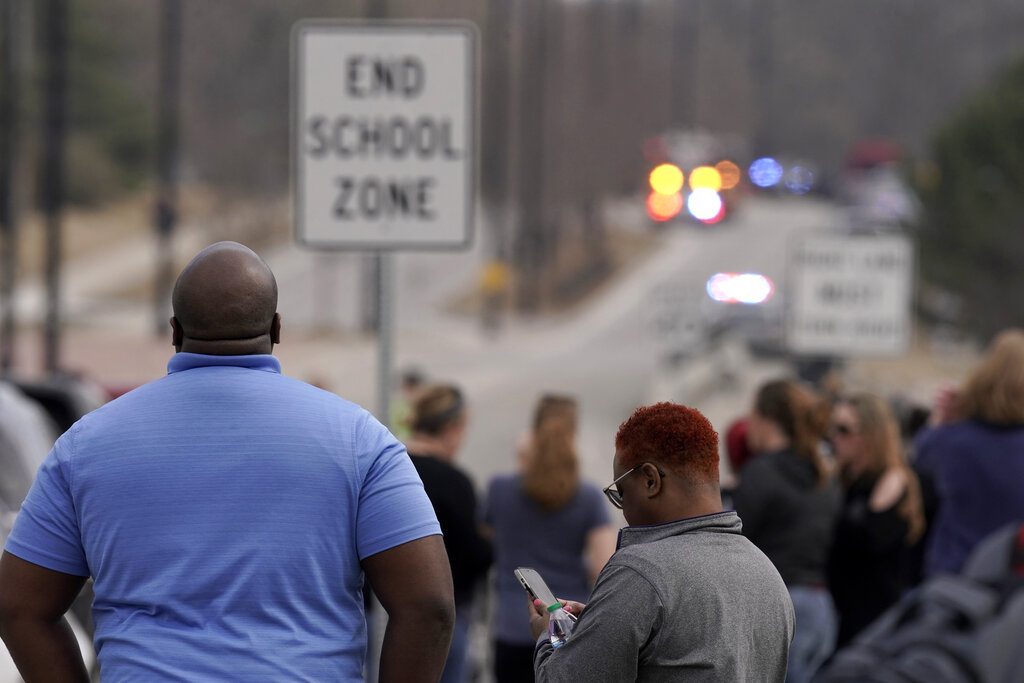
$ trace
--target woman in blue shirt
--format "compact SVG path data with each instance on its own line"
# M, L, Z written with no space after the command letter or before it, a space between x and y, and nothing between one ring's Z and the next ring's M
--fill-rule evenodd
M594 580L615 549L615 528L611 525L604 496L596 486L580 480L575 443L577 412L575 400L566 396L543 396L536 409L532 433L519 454L519 473L496 477L490 484L485 510L485 522L493 531L496 570L497 606L494 612L493 635L495 646L494 669L497 683L533 682L533 659L534 641L530 635L528 598L513 574L515 567L528 566L538 570L557 597L579 601L586 599Z
M939 498L939 506L926 557L926 575L959 571L973 547L986 536L1008 522L1024 520L1024 398L1024 329L1010 329L999 334L980 363L973 371L961 391L952 396L941 418L949 422L923 433L916 442L916 468L934 480Z

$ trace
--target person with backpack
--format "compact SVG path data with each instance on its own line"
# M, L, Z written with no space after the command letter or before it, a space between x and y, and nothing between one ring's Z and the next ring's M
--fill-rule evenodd
M959 574L941 574L930 579L909 593L871 625L846 648L838 652L829 664L815 679L815 683L1013 683L1024 680L1024 649L1021 645L1024 628L1024 523L1014 522L1001 527L976 546Z

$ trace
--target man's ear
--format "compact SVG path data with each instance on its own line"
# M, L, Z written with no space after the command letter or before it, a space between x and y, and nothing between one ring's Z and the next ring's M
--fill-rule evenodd
M176 317L172 316L169 321L172 329L172 346L178 351L180 351L183 343L183 330L179 322Z
M270 333L271 343L274 344L280 344L281 321L281 317L279 313L275 313L272 321Z
M650 463L644 463L641 469L641 473L643 480L645 493L648 498L652 498L656 496L660 493L662 486L662 478L656 466Z

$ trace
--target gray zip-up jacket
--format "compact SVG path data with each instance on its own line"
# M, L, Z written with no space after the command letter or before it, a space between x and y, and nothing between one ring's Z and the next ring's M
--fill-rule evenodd
M788 651L794 628L793 605L780 575L766 556L741 534L741 521L734 512L724 512L655 526L627 527L620 532L618 549L598 577L594 591L569 640L556 652L542 634L535 651L536 681L749 681L780 682L785 679Z

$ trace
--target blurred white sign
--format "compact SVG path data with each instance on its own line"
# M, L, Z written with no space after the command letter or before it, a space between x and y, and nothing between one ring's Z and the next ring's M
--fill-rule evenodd
M293 31L292 144L294 216L297 242L311 247L365 249L455 248L468 246L472 235L475 193L475 92L476 30L468 23L405 22L357 23L312 21L298 23Z
M899 355L907 350L911 335L911 303L914 267L913 249L908 239L900 236L817 236L803 238L793 243L789 256L788 290L787 345L793 353L847 356L870 355Z
M664 353L677 354L690 354L700 352L705 341L706 328L703 314L702 305L705 296L699 285L686 286L681 282L665 281L652 288L649 297L652 305L647 309L649 313L648 325L657 347Z

